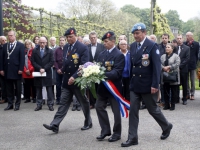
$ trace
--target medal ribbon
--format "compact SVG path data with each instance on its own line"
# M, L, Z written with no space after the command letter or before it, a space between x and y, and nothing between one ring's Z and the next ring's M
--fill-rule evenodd
M103 81L103 83L110 93L114 96L115 100L119 103L120 111L122 115L122 117L128 118L128 110L126 109L130 109L130 102L123 97L116 87L112 82L113 81L107 80L109 81Z

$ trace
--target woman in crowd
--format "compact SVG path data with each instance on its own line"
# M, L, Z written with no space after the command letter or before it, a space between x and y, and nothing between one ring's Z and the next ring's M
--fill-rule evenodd
M25 44L25 62L24 69L22 75L24 79L24 93L25 103L31 102L30 98L32 95L33 101L34 104L36 101L36 91L34 85L34 80L32 74L33 70L34 72L34 67L32 66L30 58L31 58L33 48L32 47L32 42L30 40L26 40L24 44Z
M173 54L174 46L174 45L170 43L169 42L166 46L166 54L163 54L161 57L161 62L162 70L161 81L163 85L164 90L164 94L165 104L164 110L171 109L169 110L174 110L175 108L175 103L179 96L179 92L178 87L180 83L180 78L179 71L180 59L178 55L174 53ZM173 82L165 82L163 79L164 74L168 73L169 72L176 72L177 74L177 81ZM170 93L171 95L171 102L170 99ZM170 92L171 90L171 94Z

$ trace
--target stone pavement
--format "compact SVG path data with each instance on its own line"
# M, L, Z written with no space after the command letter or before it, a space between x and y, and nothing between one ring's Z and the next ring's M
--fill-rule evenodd
M22 102L20 110L16 112L12 110L6 111L3 110L8 104L0 104L0 150L71 150L118 150L125 149L130 150L134 149L139 150L195 150L200 149L200 90L196 94L196 98L194 101L188 100L188 105L176 104L176 110L172 111L166 110L162 110L167 119L174 125L170 137L165 140L160 140L160 136L162 132L161 129L151 116L148 114L147 110L140 110L140 121L138 134L139 136L139 145L128 147L130 148L121 148L121 142L127 140L128 128L128 119L122 118L122 125L123 128L122 133L121 140L113 143L108 143L107 138L103 141L97 141L96 138L100 133L100 128L95 109L91 109L91 115L93 122L93 128L86 131L81 131L80 129L83 125L84 119L82 111L78 112L78 111L73 112L70 108L67 115L60 125L60 129L58 135L44 128L43 123L49 124L52 120L58 106L53 107L56 109L52 112L49 111L47 105L44 105L42 110L37 112L33 111L36 105L32 103L24 103ZM111 126L113 126L113 116L110 107L107 108L109 114Z

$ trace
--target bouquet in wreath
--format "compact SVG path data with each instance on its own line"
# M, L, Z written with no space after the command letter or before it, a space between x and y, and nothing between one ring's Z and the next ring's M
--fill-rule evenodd
M100 84L101 81L105 81L106 75L105 77L105 72L106 68L101 66L100 63L94 62L95 63L89 62L88 62L83 65L80 65L79 67L79 71L78 73L79 77L75 79L75 84L79 86L77 87L80 87L82 94L84 94L84 91L87 87L90 90L94 98L97 98L95 86L95 82L96 83Z

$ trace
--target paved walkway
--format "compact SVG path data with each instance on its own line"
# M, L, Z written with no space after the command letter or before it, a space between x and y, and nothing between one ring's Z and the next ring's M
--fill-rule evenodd
M123 128L121 140L113 143L109 143L106 138L105 140L100 142L96 140L96 136L98 136L100 132L100 128L95 109L91 110L91 115L93 122L93 128L86 131L81 131L80 129L83 125L84 118L82 111L78 112L78 111L72 112L71 107L66 117L60 125L60 130L58 134L54 134L54 133L45 129L42 125L44 123L49 124L53 118L56 111L50 112L46 104L41 111L35 112L34 109L36 105L32 103L22 103L20 110L16 112L12 110L6 111L3 110L8 104L0 104L0 150L64 150L112 150L121 149L152 150L195 150L200 149L200 90L196 94L196 100L192 101L188 100L188 105L176 104L176 111L162 110L162 111L168 120L174 125L170 137L164 141L159 139L162 131L158 125L148 113L147 110L140 110L139 139L139 145L126 148L121 148L120 146L122 141L126 141L128 132L128 119L123 118L122 121ZM113 116L110 107L107 108L111 122L111 126L113 126ZM55 110L57 110L57 106L55 106Z

